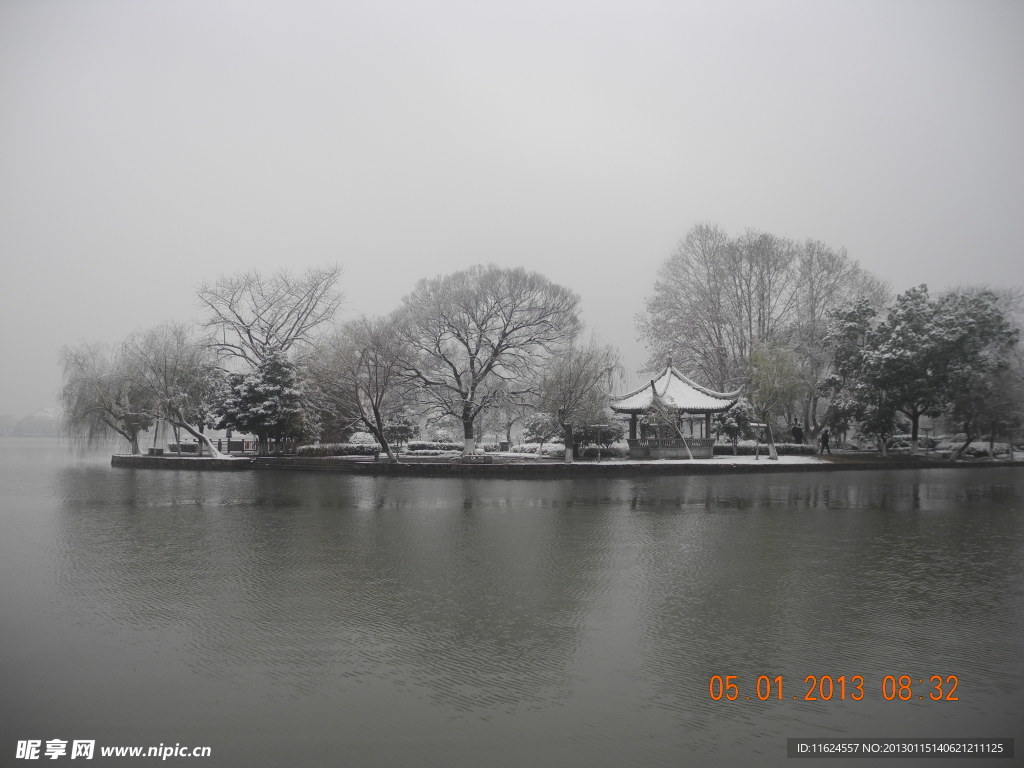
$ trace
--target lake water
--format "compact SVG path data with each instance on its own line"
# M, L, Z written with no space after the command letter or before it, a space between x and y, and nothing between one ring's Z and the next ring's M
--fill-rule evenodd
M1015 737L1024 749L1024 469L990 469L825 473L593 480L394 479L280 472L205 473L112 469L108 458L74 459L55 440L0 439L0 765L32 763L13 760L18 740L90 740L100 745L210 746L206 766L579 766L786 765L786 737ZM863 676L863 699L805 701L807 675ZM708 681L714 674L739 676L739 699L712 701ZM912 677L912 699L887 701L881 691L885 675ZM754 688L758 675L783 676L783 700L758 701ZM957 701L931 701L930 676L958 676ZM121 757L110 765L146 763Z

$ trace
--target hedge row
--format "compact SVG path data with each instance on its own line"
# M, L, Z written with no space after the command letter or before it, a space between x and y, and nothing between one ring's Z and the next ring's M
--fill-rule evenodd
M564 456L564 444L555 442L547 442L543 444L543 451L542 456L552 457L557 456ZM538 454L541 446L537 443L524 443L514 447L512 450L517 453Z
M776 450L779 455L813 455L817 453L818 446L811 444L785 443L775 443ZM746 456L755 455L755 448L758 454L767 454L768 448L767 443L759 443L759 449L757 443L748 440L746 441L739 441L735 455ZM714 455L730 456L734 455L732 443L716 443L713 447Z
M976 441L970 443L965 450L963 456L974 458L980 458L989 456L989 443L986 441ZM941 442L934 447L940 452L952 454L960 448L964 441L962 440L958 442ZM1009 451L1009 444L1002 442L996 442L993 446L993 455L998 456L1008 455Z
M334 456L367 455L372 456L383 450L378 444L356 443L323 443L323 444L299 446L296 451L298 455L315 457Z
M629 452L628 446L614 445L600 448L600 454L597 446L591 445L583 449L582 455L577 454L577 458L592 459L597 459L599 455L601 459L614 458L629 458ZM564 454L564 447L559 446L563 454Z
M415 440L407 442L406 448L409 452L432 451L464 451L464 443Z

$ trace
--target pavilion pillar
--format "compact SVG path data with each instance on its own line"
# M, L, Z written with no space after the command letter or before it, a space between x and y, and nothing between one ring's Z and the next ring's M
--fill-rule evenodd
M705 414L705 438L710 438L711 428L711 416L710 412Z
M629 431L629 440L637 440L637 422L638 418L636 413L630 414Z

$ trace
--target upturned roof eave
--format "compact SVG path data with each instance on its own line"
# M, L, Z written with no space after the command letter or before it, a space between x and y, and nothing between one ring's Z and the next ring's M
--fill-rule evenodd
M734 399L729 401L723 401L723 406L714 408L702 407L698 407L686 408L667 405L668 410L677 410L683 413L715 413L727 410L733 406L738 401ZM623 414L642 414L651 411L653 404L640 407L620 408L614 405L610 406L613 411Z
M621 413L642 413L651 409L655 400L661 399L658 393L658 386L663 380L669 379L662 388L663 392L667 391L673 377L697 392L723 403L722 407L701 407L685 408L666 403L668 407L688 413L714 413L726 410L736 403L742 387L732 392L726 393L720 393L698 384L679 372L679 371L669 364L657 377L651 379L644 385L614 399L621 403L637 396L646 391L651 390L650 402L644 405L624 408L617 406L613 402L610 406L612 410Z

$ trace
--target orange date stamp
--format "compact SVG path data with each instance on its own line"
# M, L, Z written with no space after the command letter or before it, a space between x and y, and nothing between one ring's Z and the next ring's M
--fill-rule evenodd
M805 675L802 685L798 685L798 695L792 695L792 683L787 684L782 675L759 675L754 678L735 675L713 675L709 678L708 689L710 698L715 701L763 701L788 699L801 701L862 700L874 689L886 701L930 700L935 701L960 701L956 693L959 686L958 675L936 675L928 676L886 675L874 686L867 686L863 675Z

